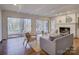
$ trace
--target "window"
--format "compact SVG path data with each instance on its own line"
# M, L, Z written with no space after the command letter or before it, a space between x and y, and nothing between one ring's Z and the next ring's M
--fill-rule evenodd
M16 18L8 17L8 35L21 34L27 32L31 32L31 19Z
M48 32L48 21L46 20L36 20L36 33L41 33L43 31L45 32L43 33Z
M8 34L16 34L21 33L21 26L20 28L21 24L21 19L19 18L8 18Z
M31 32L31 19L24 19L24 32Z

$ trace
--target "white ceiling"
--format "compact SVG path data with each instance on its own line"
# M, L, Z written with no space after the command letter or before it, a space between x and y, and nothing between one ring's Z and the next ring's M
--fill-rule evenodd
M69 12L72 11L78 11L79 9L79 4L22 4L18 5L6 4L1 4L0 7L0 9L5 10L7 10L19 12L31 14L42 16L49 16L50 17L60 13L68 12L69 10Z

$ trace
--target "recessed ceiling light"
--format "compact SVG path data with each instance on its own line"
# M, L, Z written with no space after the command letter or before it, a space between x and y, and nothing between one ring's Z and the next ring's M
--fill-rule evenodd
M16 7L16 4L12 4L15 5Z

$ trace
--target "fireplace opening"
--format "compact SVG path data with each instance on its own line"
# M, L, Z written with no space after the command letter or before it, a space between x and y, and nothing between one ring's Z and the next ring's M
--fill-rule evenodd
M70 28L68 27L60 27L59 30L60 30L60 34L70 34Z

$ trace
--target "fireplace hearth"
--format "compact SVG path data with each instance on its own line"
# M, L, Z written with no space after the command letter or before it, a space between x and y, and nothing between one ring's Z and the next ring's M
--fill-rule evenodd
M60 34L66 34L64 33L69 34L70 34L70 27L61 27L59 28L60 32L59 30Z

